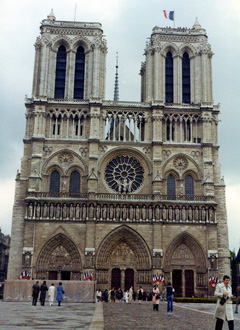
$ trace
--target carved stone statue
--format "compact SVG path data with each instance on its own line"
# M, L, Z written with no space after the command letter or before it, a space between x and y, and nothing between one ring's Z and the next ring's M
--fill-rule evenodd
M173 213L172 206L169 207L168 215L168 219L171 220L173 219Z
M85 220L86 220L87 212L86 208L86 204L83 204L82 211L82 219Z
M182 211L182 221L186 221L187 217L186 210L185 206L183 206Z
M188 210L188 220L191 221L192 221L193 213L191 206L190 206Z
M209 210L209 220L210 222L214 222L215 218L214 220L214 211L212 207L210 207Z
M130 205L129 210L129 219L132 220L133 220L134 216L134 210L132 205Z
M116 220L119 220L120 218L120 207L118 204L116 207Z
M51 202L49 216L51 220L54 216L54 206Z
M47 218L48 216L48 207L46 203L44 203L43 210L43 218Z
M25 268L26 267L31 266L31 254L28 252L27 251L24 255L24 261L23 259L24 263Z
M91 220L93 220L94 216L94 209L93 204L90 204L89 209L89 217L87 217Z
M60 204L57 204L56 209L56 217L55 215L56 219L59 219L61 215L61 209Z
M74 207L72 203L70 206L69 215L70 215L70 219L73 219L74 217Z
M145 205L143 205L142 210L142 220L146 220L146 209Z
M138 205L137 204L136 209L135 216L136 220L140 220L140 210Z
M96 213L96 219L98 219L98 221L101 217L101 209L100 204L97 204Z
M91 252L87 252L85 259L86 259L86 267L93 267L93 253Z
M40 203L38 203L36 209L36 218L40 218L41 214L41 207Z
M125 220L127 219L127 210L126 205L124 205L122 211L122 219Z
M165 206L163 206L162 212L162 216L163 220L166 220L167 218L167 211Z
M178 221L180 220L180 212L178 206L176 206L175 211L175 220Z
M203 207L201 212L202 214L202 221L206 221L206 212L205 207Z
M109 210L109 219L112 219L110 220L114 219L114 208L112 204L111 203Z
M63 219L66 219L68 217L67 210L67 206L64 202L62 214L63 215Z
M78 203L76 206L76 219L79 219L80 217L80 207Z
M157 205L155 209L155 218L156 220L160 220L160 209L158 205Z
M102 210L102 217L103 219L107 219L107 207L105 203Z
M31 202L28 207L28 217L31 218L33 217L33 206Z
M198 207L195 207L194 214L194 220L197 221L199 220L199 212Z
M150 204L148 211L148 219L151 220L152 220L153 216L153 212L152 207Z

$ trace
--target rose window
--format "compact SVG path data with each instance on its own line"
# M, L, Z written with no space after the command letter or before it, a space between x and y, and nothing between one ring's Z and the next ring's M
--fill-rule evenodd
M132 157L126 156L118 156L111 160L106 167L105 174L105 178L110 188L114 190L119 193L128 193L133 192L138 189L141 185L143 181L143 175L144 171L139 161Z

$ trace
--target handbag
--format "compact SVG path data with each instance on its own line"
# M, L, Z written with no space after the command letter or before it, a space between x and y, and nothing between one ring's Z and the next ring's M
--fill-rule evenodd
M225 304L227 299L226 300L223 296L220 301L220 305L224 305Z
M157 301L159 298L160 300L160 295L159 294L157 295L156 296Z

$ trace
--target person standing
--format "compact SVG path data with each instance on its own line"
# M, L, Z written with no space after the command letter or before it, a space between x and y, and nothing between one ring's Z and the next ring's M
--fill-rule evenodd
M62 287L62 282L59 282L59 286L57 288L57 295L56 299L58 302L58 306L60 306L62 301L62 297L64 293L63 286Z
M107 289L106 288L103 294L103 298L106 303L108 302L109 294Z
M110 291L110 299L111 303L115 303L115 292L114 288L115 290L114 286Z
M38 297L39 295L40 288L39 285L39 281L35 281L37 282L33 285L32 290L32 295L33 299L32 301L32 305L36 306Z
M41 284L40 293L41 291L40 296L40 301L42 306L44 306L46 297L46 293L48 290L48 288L46 284L46 280L45 282L44 280L42 286Z
M224 275L223 280L223 282L218 284L217 285L214 295L218 298L215 313L216 323L215 330L222 330L224 320L227 320L229 330L234 330L234 322L232 306L232 298L236 298L232 295L232 289L229 283L230 282L230 278L228 275Z
M138 298L139 304L142 304L143 298L143 290L141 286L140 285L138 292Z
M131 303L133 298L133 287L131 286L129 290L129 303Z
M129 303L129 291L128 289L125 293L124 298L125 296L125 302L128 303Z
M160 292L158 286L155 284L153 288L152 297L153 310L154 310L158 311L160 296Z
M54 297L55 291L55 287L53 282L49 288L48 294L49 298L49 306L53 306Z
M173 294L175 290L174 289L171 284L171 282L168 282L166 289L167 305L167 312L173 312Z
M123 293L121 289L122 288L119 288L116 293L116 299L119 304L121 302L123 297Z

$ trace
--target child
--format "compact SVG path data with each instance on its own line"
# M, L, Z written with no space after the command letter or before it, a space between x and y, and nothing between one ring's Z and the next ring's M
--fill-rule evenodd
M126 303L129 303L129 291L128 289L125 293L125 299Z

